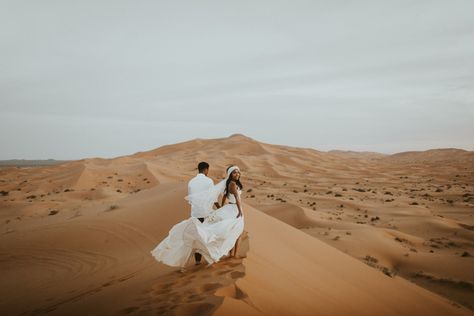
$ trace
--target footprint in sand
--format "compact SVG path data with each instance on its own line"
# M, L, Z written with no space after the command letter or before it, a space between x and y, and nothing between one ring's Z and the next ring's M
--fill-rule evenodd
M102 284L102 287L107 287L115 283L113 282L115 281L112 281Z
M238 271L234 271L230 273L231 278L234 279L242 278L245 274L246 273Z
M227 258L207 268L204 264L187 268L187 272L183 273L176 271L167 274L160 277L157 283L140 298L143 304L141 304L139 310L135 309L135 305L123 310L122 314L146 312L157 313L161 315L212 313L223 301L223 296L227 296L228 291L233 298L240 299L244 299L248 296L240 290L235 284L238 279L245 276L245 267L241 258ZM240 255L244 258L248 250L248 240L241 243L243 249ZM221 293L216 296L216 292ZM247 235L244 239L248 239Z
M217 274L220 275L226 274L231 271L233 270L231 270L225 269L227 270L218 271Z
M122 310L124 314L129 314L134 312L138 310L140 308L136 306L131 306L133 307L128 307Z
M245 276L245 268L242 263L242 259L227 259L210 267L198 266L194 267L186 273L171 273L162 277L159 281L148 294L148 298L151 303L149 307L151 311L160 311L165 314L184 313L197 314L211 311L221 304L222 298L214 295L217 290L235 283L236 279Z
M208 283L210 284L205 284L202 286L201 287L201 291L204 292L211 292L221 287L223 285L219 283Z

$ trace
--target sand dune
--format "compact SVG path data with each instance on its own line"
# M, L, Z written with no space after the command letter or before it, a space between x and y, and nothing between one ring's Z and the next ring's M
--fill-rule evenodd
M226 138L210 140L199 139L112 159L93 158L36 168L0 168L0 208L1 219L0 266L2 273L0 309L9 315L56 314L134 314L138 315L214 313L220 315L245 314L354 315L472 315L474 295L473 255L474 251L474 166L473 153L452 149L390 155L336 151L328 152L260 143L241 134ZM189 207L183 198L186 193L186 181L195 174L198 160L211 162L210 175L217 181L223 177L223 170L228 164L237 163L242 167L247 235L240 254L246 258L224 260L210 267L191 267L185 274L157 263L148 253L165 236L172 225L189 216Z
M474 163L474 153L469 151L453 148L446 148L444 149L435 149L424 151L417 151L405 152L394 154L384 158L391 162L412 162L418 163L422 162L435 163L439 163L444 161L451 162L459 162Z
M279 315L297 314L302 315L374 315L378 314L391 315L438 315L455 314L462 311L446 303L447 301L434 294L400 278L390 278L373 270L364 264L314 238L298 232L278 221L274 220L252 208L247 208L246 217L250 240L250 251L243 263L246 269L244 276L236 281L236 285L246 297L246 303L262 314ZM227 307L225 303L219 308L223 309Z

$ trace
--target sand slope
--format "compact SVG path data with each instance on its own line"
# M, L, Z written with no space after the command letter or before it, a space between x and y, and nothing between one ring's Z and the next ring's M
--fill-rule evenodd
M0 290L0 309L9 315L56 314L135 314L139 315L166 314L300 314L345 315L349 314L442 315L473 314L467 309L474 298L473 256L474 252L474 161L472 152L448 149L388 156L374 153L330 152L265 144L241 135L210 140L195 140L113 159L85 159L52 166L33 168L0 168L0 268L2 272L2 286ZM246 237L241 253L248 256L244 259L227 259L209 268L192 267L184 274L155 262L148 252L168 233L171 226L190 215L184 198L187 180L195 174L195 165L200 159L211 162L211 176L218 180L229 163L237 163L242 167L246 208Z
M446 300L401 278L390 278L328 245L294 229L247 206L246 211L246 228L249 232L250 240L250 251L244 260L245 276L237 280L236 285L244 295L243 300L257 311L269 315L396 315L452 315L469 313L453 306ZM233 306L225 302L218 311L222 310L223 314L232 313Z
M2 259L2 271L8 271L3 279L8 288L2 287L2 309L12 314L41 312L59 315L81 313L152 314L157 311L183 313L205 312L230 313L247 310L265 314L308 314L341 315L347 313L365 315L369 314L410 315L414 311L426 315L462 315L461 309L453 307L444 299L399 278L392 279L327 245L246 205L246 230L248 231L250 250L244 260L225 260L210 268L201 267L183 274L155 262L148 254L150 249L167 234L169 227L187 216L182 198L186 185L181 184L164 185L122 200L118 203L119 207L113 211L93 210L84 215L63 222L5 235L2 241Z

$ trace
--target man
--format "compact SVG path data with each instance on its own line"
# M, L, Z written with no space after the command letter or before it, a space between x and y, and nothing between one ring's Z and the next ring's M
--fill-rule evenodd
M214 186L213 180L207 177L209 170L209 164L206 162L200 162L198 165L198 174L188 182L188 195L198 193L209 189ZM202 224L205 218L209 215L209 210L200 208L194 205L191 205L191 216L197 218ZM201 254L196 252L194 255L195 257L196 265L200 264L201 258ZM219 209L219 203L213 204Z

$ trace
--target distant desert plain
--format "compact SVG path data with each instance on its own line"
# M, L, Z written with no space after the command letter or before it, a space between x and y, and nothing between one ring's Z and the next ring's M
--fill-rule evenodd
M0 169L0 266L1 272L0 315L353 315L474 315L474 152L458 149L436 149L418 152L405 152L389 155L370 152L333 151L325 152L313 149L267 144L237 133L225 139L198 139L111 159L92 158L33 166L1 164ZM190 216L190 207L184 199L187 193L187 181L197 173L196 167L199 161L206 161L211 165L209 176L216 182L223 179L227 165L236 164L242 171L245 230L238 258L225 258L211 266L190 264L186 272L158 263L149 252L166 236L173 225Z

